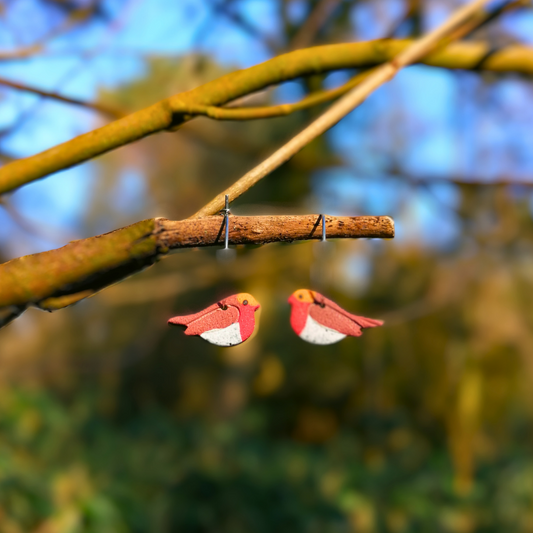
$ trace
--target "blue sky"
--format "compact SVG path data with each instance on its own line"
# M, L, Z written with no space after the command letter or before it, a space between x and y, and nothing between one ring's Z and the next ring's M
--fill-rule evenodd
M494 82L490 88L480 90L478 74L464 73L457 75L447 71L413 66L372 95L367 102L327 134L345 163L343 167L323 171L310 177L317 193L312 202L331 214L356 208L370 214L397 212L398 236L400 240L414 236L434 245L452 243L457 229L453 212L458 197L452 185L440 184L423 193L389 174L391 161L413 176L471 176L488 180L495 179L511 167L515 176L528 179L533 168L532 132L533 102L530 85L514 77ZM99 87L114 87L143 75L145 71L144 56L157 54L178 55L200 50L210 54L225 66L246 67L268 59L272 54L263 43L221 15L212 16L208 1L133 0L129 2L109 2L110 7L124 6L124 13L110 30L108 24L95 24L90 28L50 42L50 54L28 61L0 63L0 76L63 93L68 96L90 100L95 98ZM0 240L13 256L35 252L59 246L64 235L79 237L81 217L91 190L94 167L89 163L60 173L22 188L11 196L11 201L24 216L44 228L43 235L37 237L14 226L4 211L0 209ZM21 111L29 116L14 133L2 141L1 149L18 156L31 155L97 126L94 114L76 107L43 100L26 93L5 91L0 107L0 128L16 122ZM263 35L276 38L280 26L272 1L243 1L236 3L243 17ZM402 2L392 1L380 4L388 9L380 27L370 24L376 4L364 4L351 19L359 38L375 38L401 15ZM505 25L508 33L531 43L533 32L533 17L527 13L506 18ZM143 196L138 176L121 180L121 193L133 202ZM283 101L298 99L298 84L290 84L275 93ZM465 103L465 91L477 96L480 92L487 101L485 107L475 100ZM301 15L301 2L292 3L291 15L296 21ZM436 23L446 12L431 8L431 23ZM331 84L341 83L343 74L331 76ZM2 44L6 47L13 45L7 38ZM503 124L501 109L507 110Z

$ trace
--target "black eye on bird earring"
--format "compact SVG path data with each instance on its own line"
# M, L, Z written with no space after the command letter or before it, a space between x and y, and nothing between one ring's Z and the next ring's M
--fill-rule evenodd
M243 305L248 305L248 300L244 300L243 303Z

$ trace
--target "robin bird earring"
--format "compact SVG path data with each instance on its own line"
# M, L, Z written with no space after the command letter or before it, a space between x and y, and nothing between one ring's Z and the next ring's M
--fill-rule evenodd
M256 299L248 293L241 293L226 298L195 314L174 317L168 320L169 325L186 326L185 334L191 336L198 336L213 344L224 347L235 346L247 340L255 330L255 312L261 307ZM225 248L220 251L226 253L221 258L228 259L234 251L229 248L229 196L225 194L225 207L222 211L224 216L225 238Z
M255 313L260 306L253 296L247 293L241 293L226 298L195 314L174 317L168 320L168 325L175 325L186 326L185 334L198 336L211 343L219 346L228 347L240 344L249 338L255 329Z
M291 313L290 322L293 329L302 339L313 344L326 345L335 343L343 339L347 336L353 336L357 337L362 335L362 329L381 326L384 321L358 316L350 313L332 301L315 291L301 288L293 293L288 300L291 305Z

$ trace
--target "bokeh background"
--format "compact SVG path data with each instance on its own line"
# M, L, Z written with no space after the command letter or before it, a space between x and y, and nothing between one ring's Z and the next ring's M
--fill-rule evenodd
M218 262L214 249L174 253L146 271L72 307L50 314L32 309L0 332L0 529L3 533L242 532L533 532L533 195L533 84L522 77L414 66L404 71L330 131L234 203L234 214L324 213L339 215L391 215L397 223L394 241L343 241L239 248L232 264ZM420 35L443 20L460 2L448 0L181 0L21 0L0 2L0 158L4 162L32 154L110 121L108 114L3 86L1 78L129 112L227 73L292 49L320 44ZM2 199L0 206L0 261L48 249L150 217L186 218L301 129L324 109L316 108L283 118L233 124L198 118L174 133L160 134L30 185ZM356 313L386 319L386 326L326 348L305 344L290 330L287 296L297 288L312 286ZM220 349L165 325L170 316L199 310L221 296L241 291L251 292L262 304L259 331L249 342L231 349ZM533 11L527 8L506 13L471 36L496 48L517 42L533 46ZM345 71L284 84L247 99L253 105L296 101L314 90L337 86L355 73Z

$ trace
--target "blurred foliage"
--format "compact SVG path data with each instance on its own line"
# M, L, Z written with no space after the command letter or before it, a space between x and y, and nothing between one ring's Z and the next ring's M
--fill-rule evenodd
M0 415L0 529L1 533L218 532L468 532L533 531L533 387L533 321L528 300L533 288L533 230L529 187L452 183L455 201L434 211L437 221L450 216L459 230L446 245L400 234L399 242L330 242L238 248L235 263L217 263L215 250L197 250L174 254L150 269L71 308L49 315L33 309L1 332ZM317 110L280 119L245 123L219 123L198 118L178 131L156 136L109 154L93 163L94 181L81 222L84 235L98 234L154 214L174 219L185 218L305 125ZM355 211L348 189L325 195L317 177L324 170L347 168L333 137L323 137L234 203L234 214L311 212L325 200ZM354 312L385 319L387 326L326 348L303 343L289 328L287 297L294 289L312 285ZM246 289L262 303L259 329L250 341L226 351L166 327L168 317L199 309L222 296ZM144 77L115 90L102 90L100 99L132 110L211 79L228 70L208 56L198 53L175 58L148 57ZM428 195L428 183L412 183L407 189L395 188L390 213L408 226L412 199ZM311 43L345 39L349 17L348 2L342 2L325 27L312 36ZM288 48L298 29L288 16L276 46ZM319 77L297 84L302 93L328 83ZM401 134L388 156L400 166L403 147ZM416 8L403 33L417 33L421 15ZM380 122L369 131L380 146ZM391 30L369 6L378 27ZM276 94L259 95L267 104ZM433 225L435 242L441 226ZM380 196L387 184L377 183Z

